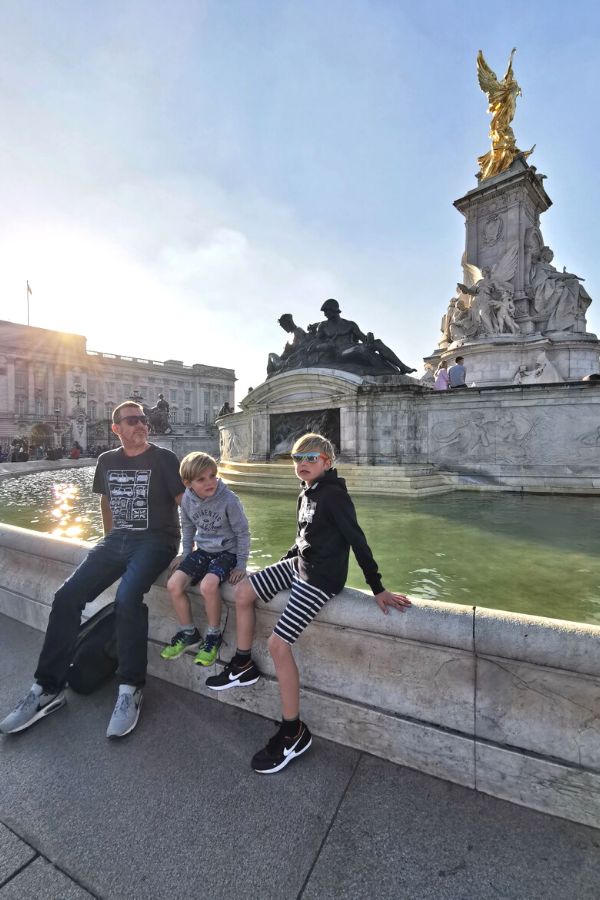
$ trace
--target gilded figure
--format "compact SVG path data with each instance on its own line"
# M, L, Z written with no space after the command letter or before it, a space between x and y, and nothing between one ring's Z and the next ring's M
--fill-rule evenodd
M477 71L480 88L488 97L488 112L492 115L489 135L492 147L489 152L478 158L482 178L486 178L499 174L509 168L517 156L528 157L533 151L534 147L527 151L520 151L516 144L515 136L510 124L514 117L516 109L516 98L521 94L521 90L513 74L513 57L516 49L512 48L507 69L503 79L499 80L493 70L489 67L480 49L477 56Z

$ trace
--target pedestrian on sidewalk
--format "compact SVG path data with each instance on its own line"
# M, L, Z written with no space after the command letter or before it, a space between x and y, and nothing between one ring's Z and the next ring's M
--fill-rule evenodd
M261 674L250 656L255 627L255 602L257 597L267 603L281 590L291 589L287 604L267 643L274 663L281 698L282 720L280 728L264 749L255 754L251 764L255 771L265 774L276 773L310 748L312 740L309 728L299 719L299 675L292 652L293 644L327 601L343 589L348 571L350 546L380 609L387 615L389 605L403 612L411 603L406 596L384 589L378 569L364 534L357 521L355 510L344 481L332 467L335 460L334 447L328 439L319 434L309 433L297 440L292 449L296 475L302 482L297 509L297 537L294 545L280 561L246 578L237 585L235 591L237 634L237 651L222 673L207 679L206 686L217 691L256 683Z
M180 532L177 508L184 490L179 474L179 464L175 454L148 442L148 422L141 405L127 400L115 408L112 415L112 431L119 437L122 446L99 455L92 490L100 494L104 536L56 593L32 687L20 703L0 724L0 732L7 734L19 732L65 705L66 700L64 691L85 605L93 600L120 578L115 600L119 690L117 701L108 726L107 737L122 737L134 729L138 721L147 666L148 611L142 600L160 573L166 569L179 548Z

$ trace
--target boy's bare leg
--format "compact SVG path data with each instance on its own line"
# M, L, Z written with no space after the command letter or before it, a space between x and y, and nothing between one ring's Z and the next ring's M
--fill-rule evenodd
M191 580L190 576L182 571L175 571L170 577L167 584L167 589L171 598L175 613L180 624L184 626L189 625L193 622L191 603L185 591Z
M283 720L296 720L299 716L299 675L291 647L276 634L272 634L268 641L268 647L274 663L279 687Z
M256 617L255 612L255 601L257 596L251 583L247 578L245 578L235 586L236 624L236 638L237 648L242 651L250 651L254 637Z
M217 575L209 573L202 580L199 585L204 601L208 625L214 628L220 628L222 603L220 589L220 581Z

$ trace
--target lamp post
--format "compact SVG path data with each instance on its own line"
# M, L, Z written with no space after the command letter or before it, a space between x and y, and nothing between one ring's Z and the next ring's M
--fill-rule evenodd
M129 399L137 403L141 406L143 406L143 396L140 391L136 389L130 394Z

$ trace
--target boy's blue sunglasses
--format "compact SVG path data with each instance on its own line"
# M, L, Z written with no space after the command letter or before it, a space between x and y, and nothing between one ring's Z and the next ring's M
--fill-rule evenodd
M303 453L292 453L291 457L294 462L300 462L304 461L314 463L320 458L327 459L327 457L318 451L308 451Z

